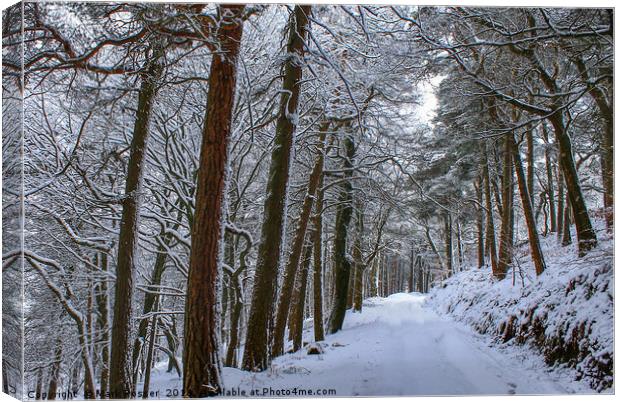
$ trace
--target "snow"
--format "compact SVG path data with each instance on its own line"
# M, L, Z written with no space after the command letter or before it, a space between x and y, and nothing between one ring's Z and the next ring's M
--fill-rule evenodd
M416 293L392 295L386 298L372 298L365 301L362 313L347 312L343 330L326 338L322 345L324 353L319 355L308 355L305 349L275 359L268 371L257 373L247 372L232 368L224 368L225 390L238 392L244 391L249 397L253 389L262 396L304 396L299 391L326 392L334 389L337 396L421 395L538 394L556 394L592 391L580 384L546 369L542 359L533 354L511 353L492 347L487 338L477 334L467 326L435 312L426 301L426 296ZM165 398L165 389L181 389L181 379L164 372L165 364L155 368L152 390L161 390L160 397ZM312 340L311 320L307 320L303 339ZM517 352L523 352L525 348L517 348Z
M605 233L603 221L594 221L600 245L583 257L578 257L575 244L561 248L555 235L541 238L547 269L542 275L536 277L527 244L517 250L517 264L525 275L523 285L517 272L514 286L510 272L507 279L500 281L492 280L489 268L479 269L475 268L460 272L432 290L428 304L441 314L460 321L479 332L487 334L495 343L507 347L530 348L535 355L543 354L549 365L599 391L613 391L613 379L605 368L613 358L613 312L614 294L613 271L613 235ZM533 327L536 320L544 325L544 335ZM511 318L515 333L504 331Z

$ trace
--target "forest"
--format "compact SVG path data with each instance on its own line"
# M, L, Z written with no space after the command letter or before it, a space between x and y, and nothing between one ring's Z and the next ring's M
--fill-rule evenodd
M41 2L22 2L3 11L3 205L3 392L23 399L107 399L217 396L246 380L273 372L296 356L314 358L308 379L352 350L364 362L364 340L395 345L411 336L422 346L424 331L451 335L445 348L456 348L458 338L443 320L469 303L459 316L498 324L474 330L519 343L535 342L547 366L566 364L590 392L613 389L613 339L602 341L613 329L614 140L613 130L614 10L590 8L484 8L353 5ZM492 383L476 388L400 389L396 381L384 389L338 390L340 396L411 393L512 393L521 383L497 391ZM543 291L558 298L555 307L579 302L579 308L562 316L557 339L549 335L556 307L536 321ZM502 304L473 317L483 298L471 296L477 291L517 296ZM413 319L450 300L451 305L432 314L433 329ZM344 383L349 364L338 368L334 388ZM166 396L163 384L174 380L179 385ZM393 351L395 372L403 358ZM411 362L423 350L411 349ZM559 392L541 388L522 392Z

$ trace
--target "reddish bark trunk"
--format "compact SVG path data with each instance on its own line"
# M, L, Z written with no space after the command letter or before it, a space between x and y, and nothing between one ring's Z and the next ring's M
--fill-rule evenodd
M236 81L237 61L244 24L238 20L245 7L244 5L220 6L222 18L217 38L223 52L214 54L209 75L209 90L207 98L207 105L196 190L196 210L192 227L191 249L185 311L183 362L183 396L197 398L216 395L221 391L221 364L219 356L219 336L217 328L217 288L220 245L223 233L223 201L228 160L228 144L230 138Z
M528 231L529 242L533 261L537 276L543 273L546 267L535 222L531 198L529 194L529 188L526 183L526 177L524 171L518 146L515 141L513 134L509 134L508 139L511 143L513 150L513 158L523 208Z

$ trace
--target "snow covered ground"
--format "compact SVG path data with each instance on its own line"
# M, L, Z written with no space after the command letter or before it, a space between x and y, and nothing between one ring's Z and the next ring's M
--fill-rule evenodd
M554 394L592 392L587 386L576 382L556 371L549 371L540 357L521 347L499 349L492 347L487 338L477 334L470 328L445 316L439 316L425 301L425 296L414 293L393 295L387 298L373 298L365 301L362 313L347 312L343 330L336 334L328 336L323 344L324 354L308 355L305 349L276 359L269 370L261 373L252 373L230 368L224 368L225 386L228 392L244 392L248 397L254 389L254 396L311 396L321 395L334 396L423 395L528 394ZM163 366L156 371L151 390L160 390L159 397L166 398L166 389L181 391L181 380L164 372ZM312 339L311 328L307 328L304 339Z
M527 244L517 249L515 264L524 275L515 274L514 283L510 273L505 280L499 281L493 279L489 268L473 268L459 273L432 289L427 303L442 316L448 316L495 340L495 346L515 350L536 349L535 355L543 355L547 363L557 370L562 367L565 376L577 379L584 384L602 392L613 392L613 367L614 345L613 339L614 277L613 261L614 251L613 235L605 231L603 222L594 220L600 245L584 257L578 257L575 245L561 247L554 235L541 239L547 267L542 275L536 277Z

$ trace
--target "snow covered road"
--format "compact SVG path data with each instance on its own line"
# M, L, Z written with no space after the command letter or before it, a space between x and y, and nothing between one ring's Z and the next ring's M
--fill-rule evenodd
M224 369L225 385L226 389L258 390L259 394L267 389L273 396L301 396L289 392L335 390L337 396L408 395L543 394L589 392L576 383L544 368L541 358L521 348L522 356L493 348L487 345L482 337L463 325L439 316L424 304L424 296L417 294L396 294L386 298L374 298L365 301L362 314L348 311L343 330L336 334L328 336L323 345L325 354L308 356L305 349L293 354L288 354L275 360L270 370L260 373L251 373L229 368ZM304 334L304 339L312 339L311 327ZM166 386L159 381L161 388ZM273 394L282 391L286 394Z

